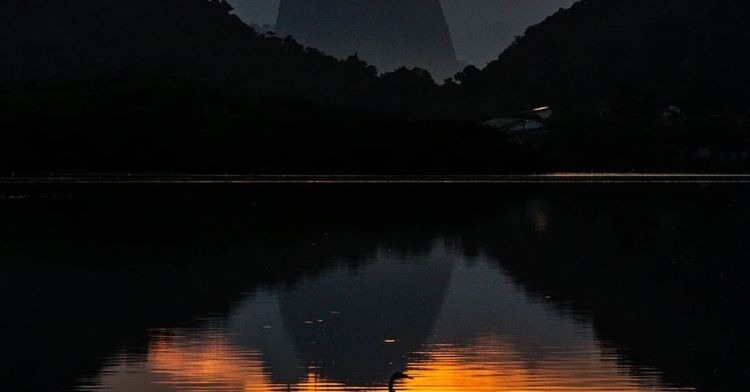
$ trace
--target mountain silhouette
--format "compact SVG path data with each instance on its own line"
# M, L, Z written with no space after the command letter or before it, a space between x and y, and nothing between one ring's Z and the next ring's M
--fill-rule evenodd
M466 95L475 96L473 103L489 102L519 108L540 104L581 104L607 107L620 106L631 111L636 104L651 109L673 105L688 107L733 107L746 108L750 100L746 87L750 81L747 70L750 65L750 53L745 49L750 37L747 21L750 14L750 3L736 0L704 1L672 0L590 0L578 2L570 8L559 12L527 30L526 34L482 71L470 73L463 81Z
M334 56L343 57L356 53L383 71L389 71L402 66L425 68L438 77L446 77L452 74L459 68L450 34L439 0L372 0L366 1L336 0L282 0L276 29L283 35L290 35L303 44L314 46Z
M295 42L259 34L231 13L232 7L224 0L139 0L117 1L62 0L51 2L35 0L9 0L0 4L0 75L0 85L42 84L93 81L101 85L102 81L147 79L151 81L179 80L212 85L226 90L233 89L245 94L324 98L331 91L345 95L346 86L367 84L375 81L375 71L361 61L340 61L314 50L307 50Z
M223 0L57 0L6 0L0 3L0 150L0 168L7 173L91 172L332 173L442 173L446 174L610 170L744 171L750 165L747 120L750 53L744 48L750 37L746 22L750 5L737 0L719 0L711 3L683 0L584 0L537 25L483 70L469 66L439 87L426 70L402 68L379 75L369 61L385 70L403 65L424 67L437 77L446 76L457 63L440 4L433 0L342 1L284 0L277 28L295 38L260 34L231 13L231 6ZM480 125L487 120L521 112L540 104L556 107L549 134L533 143L519 143L506 133ZM674 106L684 115L679 122L663 121L664 108Z

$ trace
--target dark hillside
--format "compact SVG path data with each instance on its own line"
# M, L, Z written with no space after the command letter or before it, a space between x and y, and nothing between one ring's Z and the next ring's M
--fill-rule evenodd
M360 61L339 61L310 49L306 49L292 41L259 35L230 12L231 8L225 1L189 0L98 0L94 1L78 0L6 0L0 6L0 24L2 31L0 43L0 82L8 88L27 87L85 81L120 80L142 78L181 78L228 87L255 95L285 95L323 99L350 97L358 89L375 81L375 70Z
M499 170L494 154L476 155L474 145L484 145L492 152L514 148L506 143L507 137L466 124L435 124L415 120L437 87L425 71L401 69L379 78L375 69L354 56L341 61L289 39L260 35L233 15L227 2L200 0L58 0L11 0L0 3L0 135L3 139L0 172L9 173L85 171L230 172L366 172Z
M743 45L750 39L744 20L750 6L735 0L707 3L687 0L590 0L581 2L538 25L484 70L468 68L456 77L457 81L438 88L427 71L399 69L378 78L376 69L355 57L339 60L290 40L260 34L239 20L225 1L191 0L5 0L0 7L0 173L98 172L381 173L502 173L558 170L743 171L750 161L750 118L747 114L750 56ZM546 137L519 144L504 132L478 126L479 122L542 104L556 106ZM663 108L673 105L682 107L684 115L666 122L662 117Z
M688 108L746 108L750 105L749 84L750 51L746 50L750 39L750 2L734 0L706 1L690 0L584 0L529 29L525 35L485 69L466 78L464 94L472 97L471 104L486 102L521 108L539 104L568 105L585 105L632 111L675 105Z

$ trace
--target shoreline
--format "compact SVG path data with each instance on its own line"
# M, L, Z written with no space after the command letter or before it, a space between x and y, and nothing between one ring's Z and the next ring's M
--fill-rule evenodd
M260 184L506 184L539 183L543 184L588 183L750 183L750 174L706 174L684 173L550 173L546 174L503 175L288 175L284 174L272 175L160 174L66 174L47 176L0 176L0 184L13 185L76 185L104 185L127 184L141 185L156 184L168 185L213 184L244 184L249 185Z

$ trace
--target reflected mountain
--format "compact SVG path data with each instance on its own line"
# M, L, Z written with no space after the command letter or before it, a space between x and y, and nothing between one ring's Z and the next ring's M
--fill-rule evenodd
M750 270L746 262L750 253L746 240L750 232L747 186L688 186L646 185L627 187L576 187L536 192L527 201L507 209L493 222L486 222L460 235L501 266L538 298L550 297L561 308L592 317L597 336L615 349L621 361L638 369L658 368L662 370L667 381L676 385L696 387L701 391L736 390L750 383L750 339L745 331L750 329L750 309L745 301Z
M227 324L231 343L236 347L248 350L257 350L264 365L270 383L274 385L290 385L297 384L308 376L308 370L299 357L298 350L284 325L278 296L270 292L259 291L247 297L230 313Z
M407 257L397 257L384 248L375 257L379 262L365 265L357 269L338 269L315 278L302 280L294 288L281 294L280 305L285 327L291 336L303 360L316 366L323 378L336 382L364 386L382 384L384 376L406 367L430 336L435 321L441 309L450 279L453 262L444 251L434 250L427 255Z
M342 263L354 267L378 249L380 239L395 251L424 249L434 234L434 228L416 229L415 216L393 218L380 213L379 206L362 212L357 200L340 203L351 191L335 189L309 193L304 203L297 201L298 188L277 189L227 190L219 192L201 187L184 190L151 188L145 193L133 188L68 190L63 187L52 189L25 189L22 195L6 189L0 208L5 218L0 224L0 256L5 264L0 279L0 302L10 323L0 324L0 331L8 338L0 365L9 371L2 384L16 391L67 389L95 375L114 352L143 357L148 351L150 329L195 323L194 318L207 314L225 314L242 297L242 293L269 282L294 282L300 276ZM390 190L383 193L384 200L393 200Z
M582 332L589 335L592 331L582 331L583 318L580 325L571 322L565 313L555 311L550 300L529 300L522 287L511 280L506 273L497 267L494 261L485 257L481 257L470 264L455 268L449 283L450 288L434 331L435 339L450 340L455 346L474 347L478 341L494 334L503 337L504 343L521 357L529 367L534 367L534 362L544 361L544 347L556 347L563 351L574 353L580 342Z
M93 390L128 390L127 386L147 384L156 391L302 391L317 390L354 391L382 389L385 376L394 368L404 368L419 377L406 383L407 391L456 390L489 391L527 391L534 386L564 390L599 391L605 386L611 390L641 392L672 389L658 381L658 374L629 375L598 343L589 319L576 320L547 303L535 301L487 258L467 264L459 250L446 248L437 240L425 256L379 254L360 266L354 276L348 267L341 265L315 276L308 276L290 288L267 287L251 294L230 311L226 322L222 316L211 318L195 326L155 331L145 358L115 359L116 365L106 367ZM392 279L383 273L401 272L405 282L415 278L416 284L395 285L402 297L425 303L425 287L418 283L420 279L436 284L449 283L441 303L439 317L425 337L412 327L429 324L430 319L410 315L432 314L431 310L384 303L381 291L367 283ZM432 281L429 276L437 273L438 280L444 275L442 265L448 266L449 281ZM292 312L282 308L290 297L299 306ZM401 336L391 342L381 338L384 333ZM392 322L397 316L405 316L406 326ZM361 293L374 295L376 300Z
M366 386L383 385L384 377L397 369L404 369L430 337L436 317L441 311L453 264L444 251L436 250L427 255L398 255L384 249L356 268L341 267L304 278L273 296L263 291L250 296L231 312L228 325L229 334L235 346L260 352L273 385L296 385L308 378L311 368L320 377L331 383Z
M750 312L747 304L749 209L746 185L630 185L570 185L415 188L310 188L161 190L154 194L118 192L115 198L100 190L87 195L3 199L0 251L4 263L0 281L1 304L9 321L0 327L6 337L3 385L16 391L61 390L84 384L96 390L98 384L80 380L145 381L132 376L147 360L159 365L155 380L168 381L200 370L224 377L229 369L235 377L221 385L232 387L251 379L263 386L299 385L299 390L314 390L322 384L339 391L345 386L382 386L393 369L403 366L419 377L406 385L413 390L433 390L448 386L501 390L497 383L534 390L533 377L547 374L556 385L570 385L569 369L555 367L554 360L564 353L576 369L587 369L588 375L605 375L626 390L667 390L672 387L702 391L733 391L749 384ZM465 358L496 363L494 376L468 380L471 368ZM584 367L592 357L598 366ZM648 385L633 386L634 378ZM592 385L574 385L581 391Z

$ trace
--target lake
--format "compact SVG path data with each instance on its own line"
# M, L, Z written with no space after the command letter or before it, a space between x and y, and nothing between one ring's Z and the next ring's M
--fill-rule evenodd
M576 183L532 184L210 184L8 185L0 192L2 283L4 353L2 357L5 390L154 391L387 391L390 374L401 370L414 378L396 381L397 391L737 391L750 386L748 279L749 275L750 186L743 184L681 184L652 182L619 184Z

